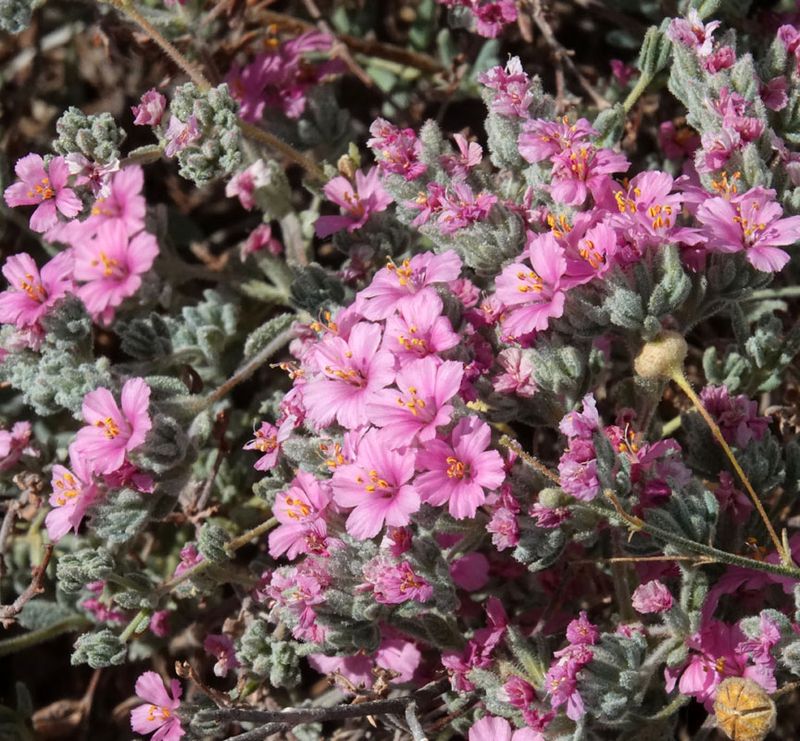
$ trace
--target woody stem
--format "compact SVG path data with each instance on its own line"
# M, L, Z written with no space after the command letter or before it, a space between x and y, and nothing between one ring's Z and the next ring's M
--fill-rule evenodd
M793 565L791 556L784 548L766 512L760 499L753 488L747 476L724 437L719 427L685 377L680 369L673 374L672 379L689 398L708 426L712 434L723 450L735 472L740 479L758 512L779 555L782 563L788 566Z
M136 23L147 36L162 49L173 62L184 71L201 91L208 91L212 86L201 70L189 60L148 20L136 8L131 0L106 0L131 20ZM316 180L324 182L326 178L321 168L309 158L273 134L239 118L238 124L244 136L265 145L303 168Z

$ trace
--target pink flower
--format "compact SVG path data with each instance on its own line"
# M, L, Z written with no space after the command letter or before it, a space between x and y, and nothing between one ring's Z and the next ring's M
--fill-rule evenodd
M202 562L203 558L197 550L196 546L192 543L189 543L180 550L180 561L176 567L174 572L173 577L177 577Z
M633 76L637 74L636 68L618 59L610 59L610 65L613 77L622 88L626 87Z
M173 115L170 120L165 136L167 143L164 152L167 157L172 157L174 156L201 137L201 133L197 125L197 118L191 114L185 123Z
M701 390L700 397L707 410L718 424L725 440L730 444L744 449L751 441L762 439L768 428L771 420L767 417L758 416L758 403L751 400L745 395L732 396L725 386L714 387L708 386Z
M441 163L446 172L453 178L463 179L467 177L471 169L472 169L481 163L483 151L482 147L476 142L470 142L461 134L456 133L454 139L459 151L459 155L445 155L440 158Z
M492 513L492 517L486 527L487 531L492 533L492 543L497 550L500 551L515 547L519 541L519 527L516 513L506 507L498 507Z
M565 435L570 438L578 437L591 440L594 432L600 429L601 423L596 405L596 401L592 393L584 395L582 402L582 412L572 411L566 414L559 423L559 430Z
M150 89L142 95L139 105L131 107L131 110L134 116L134 125L140 125L157 126L161 122L166 106L166 97L154 89Z
M58 300L74 289L72 252L63 252L53 258L39 270L32 257L25 252L9 256L1 271L9 283L9 288L0 294L0 322L7 324L15 324L18 329L39 329L39 322L49 311Z
M518 140L520 153L527 162L536 163L554 156L570 149L575 145L585 142L599 134L585 118L580 118L574 124L564 120L552 121L545 119L533 119L526 121Z
M249 255L257 252L264 251L274 256L280 256L283 252L284 248L281 242L273 236L270 224L260 224L253 230L242 245L240 251L240 256L243 261Z
M397 527L406 526L410 521L410 515L419 510L420 500L417 490L409 483L414 475L415 454L407 450L393 450L390 445L396 441L394 434L370 429L359 442L355 462L340 467L335 471L332 481L335 502L343 507L352 509L346 523L347 532L357 539L362 540L375 537L385 524Z
M143 169L137 165L132 165L121 170L112 177L107 196L97 198L91 210L91 216L84 223L87 235L90 230L95 230L103 223L118 221L123 225L127 234L131 236L141 231L145 224L146 204L142 191L144 179Z
M69 448L71 470L57 463L53 468L51 483L53 491L48 501L52 507L45 520L48 535L53 542L57 542L71 529L77 534L80 524L88 509L99 497L99 491L93 480L91 469L86 460L77 452L75 444Z
M427 444L417 455L417 467L424 472L419 474L415 482L424 501L436 507L448 503L449 514L458 519L474 517L477 510L486 500L486 490L496 490L506 478L502 459L497 450L488 450L491 440L491 431L488 425L476 417L463 417L452 431L449 443L436 439Z
M493 38L498 36L506 25L515 22L517 18L517 10L514 0L490 0L472 8L475 17L477 33L484 37Z
M433 291L423 290L400 303L395 314L387 319L383 339L383 347L392 353L401 368L421 358L437 354L455 347L459 342L459 336L454 332L449 319L442 315L443 305L438 295Z
M486 715L475 723L470 728L467 741L544 741L545 736L530 728L526 728L514 731L509 721L504 718Z
M660 613L668 611L673 606L673 598L668 588L660 580L653 580L637 587L632 596L632 605L636 611L643 614L652 613Z
M707 24L703 23L697 10L693 8L688 12L686 19L676 18L671 21L667 33L670 39L693 50L698 56L703 57L710 55L713 48L713 33L720 25L720 21L713 21Z
M716 49L712 54L702 59L702 65L705 70L711 74L715 74L723 70L728 69L733 66L736 61L736 56L733 48L727 46L723 46Z
M598 148L590 144L579 144L553 157L552 182L550 189L551 196L558 203L573 206L581 206L590 192L595 200L600 200L604 188L607 188L611 181L610 174L624 172L629 168L630 164L626 157L609 149Z
M222 634L208 634L204 641L203 645L204 651L218 659L213 668L214 674L219 677L225 677L230 670L237 668L240 664L237 658L233 641L229 636Z
M743 676L753 679L771 693L776 688L774 675L757 666L747 666L747 655L738 652L737 647L745 642L745 636L737 626L710 620L686 642L691 650L688 662L683 669L665 669L666 691L671 692L677 682L679 691L683 694L692 696L704 705L707 710L711 710L718 686L726 678L732 676Z
M354 429L368 423L367 405L379 390L390 384L394 380L393 357L389 352L380 350L381 330L379 325L367 322L361 322L352 327L348 340L329 335L316 345L312 352L321 373L303 386L303 399L309 418L318 426L327 426L335 419L343 427Z
M524 71L519 57L511 57L505 67L497 66L479 75L478 80L481 84L494 92L490 104L490 108L493 112L509 117L527 118L528 110L534 99L533 95L530 90L530 79Z
M111 179L114 173L119 171L120 165L119 160L115 159L105 164L95 162L78 153L70 153L65 158L70 175L74 176L74 185L87 186L95 197L106 197L109 191ZM65 222L58 222L54 228L65 225ZM52 230L47 230L47 238L49 239Z
M530 398L535 394L537 387L534 377L534 369L529 356L523 351L518 348L506 348L497 355L497 362L505 372L495 377L493 385L495 392L513 394L525 398Z
M175 741L183 736L185 732L181 726L181 721L175 712L180 705L180 699L182 692L179 682L173 679L170 683L169 692L157 673L149 671L143 673L137 680L135 687L137 697L145 703L131 711L131 727L135 732L146 734L155 732L151 741Z
M549 319L562 316L566 294L562 288L562 280L568 268L563 250L552 233L529 235L526 255L532 267L519 262L506 266L496 280L496 297L509 309L502 317L503 330L510 336L517 337L535 331L548 329Z
M728 471L720 471L719 476L719 485L713 492L719 503L720 512L727 513L735 524L744 524L749 519L754 507L748 496L743 492L736 488L733 476Z
M235 174L226 185L225 195L230 198L238 197L241 204L246 210L252 210L256 204L255 195L257 190L270 183L272 176L264 161L259 158L247 168Z
M130 239L121 220L113 220L100 224L96 235L75 247L75 279L86 282L76 291L92 316L107 324L112 320L116 308L127 298L135 294L142 282L141 275L150 270L159 250L155 237L147 232L142 232Z
M387 266L376 273L370 285L358 293L355 308L366 318L372 320L384 320L419 293L426 290L431 291L430 286L437 283L447 283L459 277L462 265L460 258L452 249L437 255L429 252L422 253L404 261L399 266L390 261Z
M269 552L274 559L284 554L291 560L303 553L320 553L326 549L327 531L324 515L332 497L330 486L327 482L320 481L306 471L299 470L287 491L277 494L273 508L273 514L280 524L269 536Z
M78 431L74 444L75 454L88 460L90 469L101 474L111 473L123 466L126 454L140 446L144 441L152 425L148 411L150 394L150 388L142 378L132 378L124 383L121 394L121 409L108 389L102 387L86 394L83 400L82 414L87 425Z
M379 555L364 565L362 573L365 579L365 586L372 590L376 602L383 604L400 604L411 600L422 603L429 601L433 594L433 588L424 578L416 574L407 561L392 563L390 559Z
M697 210L697 218L704 226L710 250L725 253L745 251L747 259L756 269L765 272L776 272L781 270L790 259L789 254L778 247L796 243L800 238L800 215L782 219L782 208L775 200L775 192L758 186L728 200L722 197L708 198Z
M440 361L431 356L413 361L398 372L395 383L399 390L385 389L377 392L366 406L370 422L377 427L391 429L392 433L408 443L415 438L422 442L432 440L436 434L436 428L449 423L454 407L448 403L459 391L463 376L463 365L456 361Z
M407 181L417 179L427 170L427 166L418 160L422 150L420 143L414 130L409 128L401 129L382 118L378 118L370 125L370 133L373 137L367 141L367 146L373 149L380 172L400 175Z
M778 76L761 85L759 89L759 94L766 107L776 112L784 109L788 104L787 81L785 76Z
M24 453L36 454L35 450L29 447L32 429L30 423L26 421L14 423L11 431L0 429L0 472L4 472L13 468Z
M479 222L487 219L492 208L497 201L497 196L484 191L476 195L466 183L455 182L453 186L452 193L448 190L442 200L442 207L438 215L437 224L443 234L450 234Z
M160 638L166 638L170 633L170 628L169 621L171 613L167 610L158 610L152 614L148 627L153 634Z
M47 167L39 154L29 154L17 161L14 170L21 181L6 188L4 195L7 204L11 207L23 205L37 205L30 219L31 230L43 232L56 225L58 218L57 211L70 220L82 210L82 202L71 188L67 187L69 172L68 167L63 157L53 157Z
M352 232L364 226L371 214L384 211L393 200L380 183L378 169L373 167L365 174L360 170L355 173L355 188L349 180L342 176L335 177L324 186L323 191L326 197L342 209L344 215L336 216L320 216L316 223L316 233L321 239L343 229Z
M263 454L253 466L256 470L265 471L271 470L276 464L280 450L280 444L289 438L294 428L294 417L288 417L279 428L266 422L262 422L259 429L255 433L255 437L242 447L246 450L256 450Z

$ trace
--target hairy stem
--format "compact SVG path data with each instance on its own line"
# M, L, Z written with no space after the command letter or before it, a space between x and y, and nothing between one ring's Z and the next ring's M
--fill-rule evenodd
M49 626L6 639L0 641L0 657L28 648L68 632L76 632L91 627L92 623L86 618L81 615L72 615Z

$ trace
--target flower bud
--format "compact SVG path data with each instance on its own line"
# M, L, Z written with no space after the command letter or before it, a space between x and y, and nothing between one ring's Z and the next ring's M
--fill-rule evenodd
M664 332L656 339L644 345L634 361L634 367L637 374L643 378L654 379L660 379L669 378L682 373L683 366L688 350L687 344L683 336L675 332Z

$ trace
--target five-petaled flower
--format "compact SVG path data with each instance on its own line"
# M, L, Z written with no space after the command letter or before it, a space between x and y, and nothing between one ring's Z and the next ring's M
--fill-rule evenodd
M168 692L160 676L153 671L143 672L137 680L135 687L137 697L145 703L131 711L131 726L133 731L145 734L155 732L151 741L176 741L186 733L181 726L181 721L175 711L179 708L182 691L178 680L171 680Z

